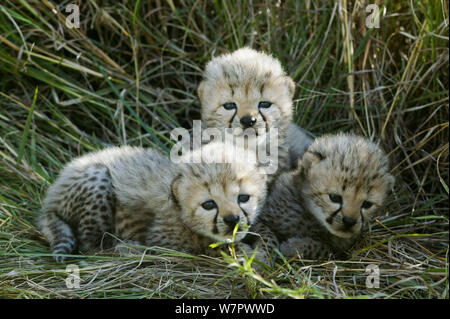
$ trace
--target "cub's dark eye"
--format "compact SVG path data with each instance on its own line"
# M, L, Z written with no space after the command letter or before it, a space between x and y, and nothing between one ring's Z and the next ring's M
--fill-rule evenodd
M272 104L271 102L265 101L261 101L260 103L259 101L258 108L269 108Z
M248 201L250 197L249 195L239 195L238 197L238 201L239 203L243 203L248 202Z
M369 201L364 201L361 206L362 208L367 209L371 208L373 205L374 204Z
M332 202L342 204L342 197L340 195L336 194L329 194L329 197Z
M228 102L228 103L223 104L223 107L227 110L232 110L237 108L236 104L232 102Z
M217 207L216 203L212 200L207 200L209 201L205 201L201 206L206 210L211 210Z
M260 103L259 101L258 108L269 108L272 104L271 102L265 101L261 101Z

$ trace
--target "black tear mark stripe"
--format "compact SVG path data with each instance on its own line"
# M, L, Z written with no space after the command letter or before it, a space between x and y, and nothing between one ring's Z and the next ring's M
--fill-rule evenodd
M231 128L232 123L237 113L237 105L235 111L235 112L232 117L229 123L229 128ZM230 89L232 94L232 97L234 97L234 90L231 84L229 84Z
M250 226L250 222L249 220L248 213L241 207L240 206L242 213L243 211L243 213L247 220L247 225Z
M213 221L214 222L213 231L214 234L217 234L218 232L217 224L217 220L219 212L219 210L218 208Z
M333 215L330 215L330 216L326 218L326 221L330 224L332 224L332 222L335 216L339 213L342 208L342 206L340 206L336 211L331 214Z
M236 108L234 113L230 121L229 122L229 128L231 128L232 127L232 123L237 113L237 108Z
M269 127L265 116L263 114L259 108L258 107L258 111L262 118L265 123L266 128L266 132L270 131L269 130Z
M260 109L258 111L261 116L266 123L266 118L263 114Z

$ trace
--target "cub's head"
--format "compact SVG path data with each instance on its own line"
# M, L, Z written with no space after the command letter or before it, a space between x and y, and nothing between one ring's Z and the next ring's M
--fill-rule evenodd
M287 128L292 119L292 102L295 86L291 78L285 74L278 60L261 52L256 51L249 48L242 48L230 54L226 54L212 59L206 66L203 79L198 88L198 93L202 107L202 119L207 127L226 128L241 130L254 129L256 134L260 132L266 133L272 128L282 129Z
M346 238L359 234L365 222L383 206L386 197L394 182L393 176L389 174L388 159L385 153L375 144L362 137L344 134L328 135L316 139L308 149L299 163L298 187L310 211L326 228L331 233L339 237Z
M202 146L202 149L194 152L201 152L202 163L183 164L180 174L174 179L171 186L172 196L175 202L179 206L183 223L194 232L210 238L215 241L232 240L234 227L239 224L235 240L239 241L244 237L249 226L253 224L266 196L266 176L263 169L257 167L257 163L249 162L243 155L245 150L231 151L224 148L224 143L211 143ZM211 153L216 160L220 158L220 162L211 162Z

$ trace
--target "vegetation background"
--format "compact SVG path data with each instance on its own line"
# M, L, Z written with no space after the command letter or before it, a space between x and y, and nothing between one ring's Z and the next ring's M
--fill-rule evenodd
M176 298L183 297L206 298L449 298L448 274L449 70L449 18L448 1L434 0L389 1L339 0L270 1L130 0L106 1L3 0L0 5L0 297L7 298ZM353 131L379 141L390 157L397 183L386 208L371 225L371 237L367 236L348 261L328 261L284 260L273 267L255 269L251 260L239 264L231 255L216 259L151 248L142 256L74 256L70 262L80 267L81 287L69 289L66 285L66 266L53 262L48 246L33 224L46 190L64 164L79 155L111 145L128 144L154 147L166 152L170 147L169 132L176 127L191 127L192 120L200 117L196 91L205 63L213 56L239 48L245 45L268 52L279 58L297 85L295 97L295 122L315 134L342 131ZM366 28L367 4L376 3L380 8L380 28ZM366 265L376 264L380 270L380 287L366 287ZM80 5L80 27L71 29L66 24L68 4Z

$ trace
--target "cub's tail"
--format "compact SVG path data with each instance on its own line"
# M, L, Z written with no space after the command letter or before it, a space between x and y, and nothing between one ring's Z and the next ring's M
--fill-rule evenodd
M66 256L61 256L59 255L69 254L73 252L76 246L76 238L69 224L68 224L54 211L48 210L50 211L43 211L39 217L37 223L40 230L44 235L47 239L50 244L51 248L53 254L58 254L58 256L54 256L54 259L58 262L64 262Z

